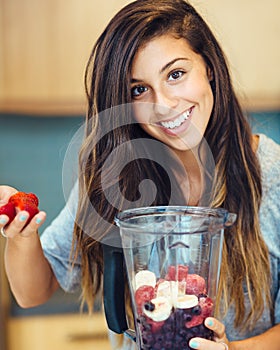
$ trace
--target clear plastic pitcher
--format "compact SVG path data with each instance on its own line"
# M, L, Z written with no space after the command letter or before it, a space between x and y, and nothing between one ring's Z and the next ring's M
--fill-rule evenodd
M232 225L237 216L223 209L215 209L198 207L162 206L133 209L119 213L115 220L120 229L121 248L104 245L104 303L106 316L109 328L118 333L127 333L136 341L138 348L142 350L161 349L185 350L190 349L188 345L190 339L195 336L212 339L212 332L203 325L206 317L214 315L214 311L219 278L222 250L224 228ZM124 283L123 274L126 270L132 304L134 326L128 325L124 297Z

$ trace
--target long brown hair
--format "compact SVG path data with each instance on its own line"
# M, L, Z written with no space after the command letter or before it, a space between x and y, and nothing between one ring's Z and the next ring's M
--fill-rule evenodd
M138 0L127 5L112 19L96 42L86 68L85 80L88 103L88 110L84 142L80 154L79 202L74 233L74 242L77 254L82 255L82 278L83 296L91 308L95 296L101 288L102 280L103 260L100 238L107 234L117 212L126 208L124 197L132 203L139 199L138 184L145 178L151 179L157 186L157 194L151 205L169 204L170 196L170 178L161 166L149 159L137 158L137 148L132 145L126 149L127 153L118 152L110 166L104 167L106 161L112 152L125 143L143 139L142 145L144 149L146 140L153 139L132 121L131 113L125 107L113 108L117 106L127 106L131 101L130 83L132 62L138 49L151 39L160 35L171 34L178 38L185 38L194 51L201 55L212 73L211 85L214 97L214 106L206 132L204 136L210 147L215 161L215 168L211 199L211 206L216 207L223 207L238 215L237 224L226 233L218 299L223 299L225 313L231 304L235 304L236 312L235 325L248 327L259 318L265 305L270 299L270 272L268 251L261 235L258 214L262 194L260 165L252 148L252 134L248 123L236 97L223 51L206 23L190 4L182 0ZM248 290L251 306L250 314L245 315L243 286ZM116 176L114 170L119 163L128 165ZM104 193L104 181L107 190L113 202L108 203L108 197ZM127 157L135 160L127 164ZM91 215L93 207L97 217ZM179 197L177 205L182 203ZM108 226L101 224L107 222Z

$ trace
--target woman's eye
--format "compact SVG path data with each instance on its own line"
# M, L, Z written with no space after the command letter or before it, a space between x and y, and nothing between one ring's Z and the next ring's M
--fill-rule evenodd
M147 91L147 88L143 86L136 86L131 89L131 93L132 97L137 97L141 95L143 93Z
M168 79L169 80L176 80L182 77L184 73L183 71L173 71L173 72L169 74Z

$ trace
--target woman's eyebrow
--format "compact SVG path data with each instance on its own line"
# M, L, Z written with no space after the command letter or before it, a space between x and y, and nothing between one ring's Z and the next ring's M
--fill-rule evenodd
M180 60L190 61L187 58L183 57L181 58L176 58L169 62L161 68L160 73L160 74L162 73L176 62Z
M171 66L178 61L182 60L187 61L188 61L190 60L184 57L178 57L180 58L176 58L172 60L162 67L159 72L161 74L167 69ZM137 79L133 78L131 79L131 83L140 83L142 80Z
M131 81L131 83L139 83L143 81L141 80L132 78Z

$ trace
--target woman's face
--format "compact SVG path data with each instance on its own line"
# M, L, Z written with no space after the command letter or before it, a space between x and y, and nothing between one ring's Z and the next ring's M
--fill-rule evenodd
M164 35L149 42L138 51L133 62L132 71L131 91L134 111L136 120L148 134L177 150L188 150L198 146L205 132L213 106L213 94L210 86L211 74L201 56L195 53L184 39L178 39L170 35Z

